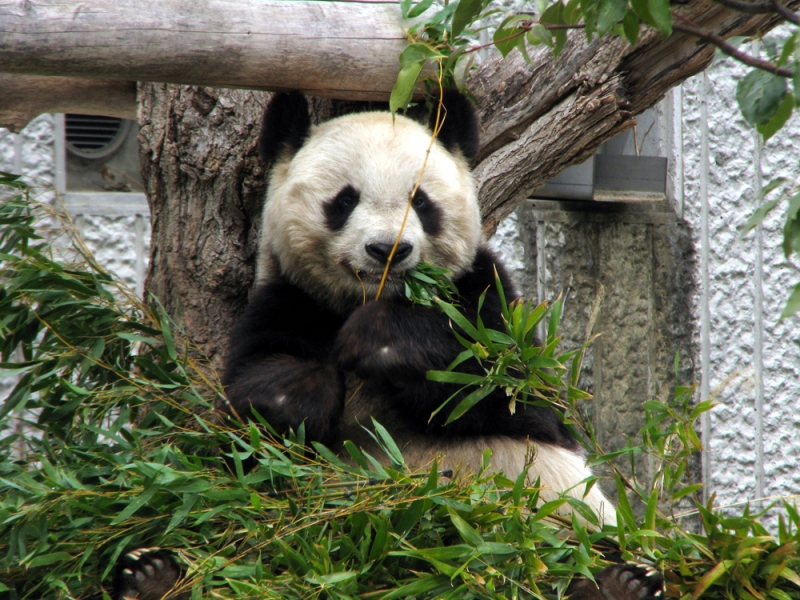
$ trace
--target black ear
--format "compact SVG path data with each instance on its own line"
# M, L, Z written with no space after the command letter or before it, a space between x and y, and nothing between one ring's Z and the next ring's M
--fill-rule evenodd
M311 125L306 97L297 92L275 94L267 106L262 127L259 145L262 158L270 164L283 153L287 151L294 153L302 146L309 134Z
M460 151L469 161L476 156L479 145L479 126L477 116L471 101L456 89L448 88L443 91L443 106L446 112L443 111L444 120L437 139L451 152ZM433 129L436 122L436 104L429 118L429 127Z

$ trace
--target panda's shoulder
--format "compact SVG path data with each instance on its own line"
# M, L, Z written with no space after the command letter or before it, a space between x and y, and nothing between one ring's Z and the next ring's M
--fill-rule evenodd
M454 281L460 295L464 298L476 298L488 290L493 294L496 287L496 279L500 280L507 300L514 299L519 295L514 284L501 260L494 251L483 243L478 249L470 269L469 269Z
M259 285L253 292L245 310L239 319L232 333L229 345L228 365L233 365L259 350L272 349L272 345L295 337L318 342L323 345L327 344L335 335L342 322L342 318L323 305L308 293L285 277L279 277L273 281Z

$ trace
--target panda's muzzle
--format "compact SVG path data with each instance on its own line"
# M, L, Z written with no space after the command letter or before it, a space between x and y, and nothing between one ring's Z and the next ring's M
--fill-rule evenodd
M379 262L382 266L386 264L392 251L394 244L378 242L365 244L365 249L368 255ZM411 255L413 248L413 244L406 242L400 242L392 258L392 264L397 265Z

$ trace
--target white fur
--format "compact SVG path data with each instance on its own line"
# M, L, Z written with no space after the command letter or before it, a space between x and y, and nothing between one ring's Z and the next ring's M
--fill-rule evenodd
M599 517L601 523L616 525L616 513L614 505L595 484L586 495L585 480L593 475L582 453L568 450L548 444L510 438L503 436L483 436L467 440L445 441L393 432L394 439L401 446L406 464L415 468L426 468L435 459L439 459L439 468L443 470L452 469L457 478L472 477L482 469L484 451L490 447L492 454L489 468L492 473L502 472L514 481L528 466L526 484L533 485L539 479L540 485L539 499L542 503L557 499L560 493L567 492L573 497L583 500ZM353 440L378 460L388 461L367 435L355 430L358 426L350 420L345 437ZM556 513L563 515L571 514L570 507L565 504Z
M409 119L384 113L373 112L344 116L314 127L308 142L292 157L285 158L273 170L263 217L263 229L259 250L257 283L265 283L273 279L279 271L290 276L296 283L336 310L346 311L365 296L374 297L384 267L366 253L365 243L393 243L398 235L410 195L422 169L431 135L428 129ZM437 142L431 150L420 186L442 212L442 221L448 224L438 236L424 234L420 220L411 209L401 240L413 243L413 253L393 270L386 293L402 293L402 271L422 260L450 269L457 278L471 265L481 239L480 217L474 183L466 161L452 154ZM332 233L325 224L324 204L333 199L348 183L360 192L360 201L342 231Z

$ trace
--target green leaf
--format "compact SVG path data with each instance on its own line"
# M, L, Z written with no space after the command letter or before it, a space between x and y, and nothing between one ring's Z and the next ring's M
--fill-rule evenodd
M489 384L479 388L472 392L459 402L459 404L453 410L448 417L445 425L448 425L458 419L481 400L491 393L496 389L496 386Z
M452 523L458 531L464 541L471 546L480 546L484 541L480 533L473 528L461 517L452 509L448 508L448 512Z
M640 20L636 13L629 9L628 8L623 18L623 31L626 38L631 45L635 45L638 39L639 27Z
M791 293L783 310L780 316L780 319L788 318L800 312L800 284L798 284Z
M661 32L665 38L670 36L672 32L672 17L671 8L669 0L648 0L648 4L649 12L653 20L652 25Z
M164 307L159 302L158 306L158 310L160 318L160 326L161 326L164 343L169 357L173 361L177 359L177 355L172 334L170 327L170 320Z
M795 32L785 41L779 58L776 62L776 66L781 67L788 63L794 54L797 48L797 39L800 32Z
M404 459L402 453L392 437L386 428L382 426L379 422L372 418L373 427L380 438L384 446L390 454L392 459L397 465L404 465Z
M754 69L743 78L737 85L736 97L745 120L752 125L766 125L774 117L787 93L786 79L759 69Z
M547 334L548 341L556 337L561 315L563 303L563 298L559 295L558 299L553 303L549 320Z
M537 507L535 514L532 516L535 521L541 520L558 511L563 505L568 503L568 500L565 496L542 504L541 506Z
M481 341L481 335L474 325L453 305L436 299L437 306L459 327L469 336L474 340Z
M422 15L433 4L433 0L423 0L415 5L407 14L407 18L412 19Z
M419 579L396 587L386 595L380 596L380 600L392 600L402 598L410 598L422 595L440 588L449 590L452 586L449 576L444 575L419 574Z
M475 375L466 373L447 371L428 371L426 374L427 380L436 381L444 383L449 383L465 385L477 385L484 381L485 378L479 375Z
M454 12L451 27L451 34L452 38L458 37L464 29L474 21L481 12L482 4L482 0L459 0Z
M65 562L71 560L72 556L66 552L54 552L46 555L38 556L32 559L28 564L29 568L38 567L49 565L58 562Z
M784 228L784 236L783 247L786 258L789 259L793 252L800 253L800 193L793 196L789 199L787 213Z
M627 8L628 4L627 0L599 0L597 7L597 30L600 35L604 35L615 25L624 18L627 12Z
M791 116L795 105L795 100L792 92L787 92L784 96L773 117L765 124L756 126L758 131L762 135L764 143L784 126Z
M775 200L767 202L761 205L745 223L742 228L742 235L743 235L762 223L765 217L777 206L781 199L780 198Z
M792 79L794 91L794 96L798 106L800 106L800 43L797 43L794 50L793 73Z
M397 79L390 96L390 110L392 114L396 114L399 109L406 109L412 97L418 79L423 67L424 61L409 64L402 68L399 73Z
M496 47L504 58L515 48L524 43L525 39L524 30L517 27L500 27L494 31L493 41Z
M148 503L158 490L156 487L151 487L137 497L111 521L111 525L118 525L126 520L141 508Z

